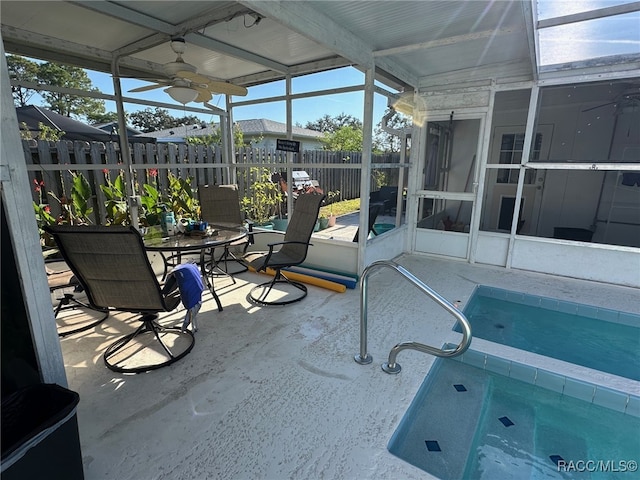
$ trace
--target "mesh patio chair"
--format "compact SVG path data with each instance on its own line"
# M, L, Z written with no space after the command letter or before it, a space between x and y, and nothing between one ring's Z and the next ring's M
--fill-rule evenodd
M164 327L157 322L158 313L173 311L181 301L177 286L170 290L162 288L151 267L139 232L134 227L108 226L46 226L47 231L53 236L64 259L86 293L88 301L92 308L138 313L140 326L133 332L112 343L103 354L104 362L109 369L118 372L135 373L156 369L171 364L187 355L193 347L195 339L191 331L184 331L179 327Z
M94 309L84 301L82 287L73 273L62 259L46 259L45 268L49 289L52 295L52 301L54 308L54 313L57 323L58 336L63 337L88 330L95 327L108 318L109 313L107 309L101 310Z
M285 305L302 300L307 294L307 288L304 284L289 280L282 271L283 268L302 264L306 258L310 239L317 221L320 207L326 196L317 194L305 194L299 196L295 203L294 209L282 242L268 244L269 252L248 252L243 258L251 268L258 272L274 269L274 277L272 281L263 283L253 288L250 292L249 296L251 300L260 305ZM297 295L284 294L278 290L279 298L275 298L273 287L278 284L287 284L295 287ZM278 250L273 249L280 246Z
M239 193L236 185L199 185L198 190L202 219L212 225L227 225L238 226L243 224L243 216L241 212ZM224 246L222 256L215 258L215 248L211 252L211 273L215 274L216 270L232 277L234 283L233 275L247 271L247 268L243 261L234 254L233 250L240 249L244 255L249 245L249 239L247 237ZM229 263L241 266L229 272Z

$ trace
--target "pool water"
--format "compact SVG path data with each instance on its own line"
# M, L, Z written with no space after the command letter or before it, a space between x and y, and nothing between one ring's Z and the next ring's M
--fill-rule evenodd
M604 372L640 381L640 315L587 306L569 302L481 286L476 289L463 311L471 325L473 337L479 338L550 357Z
M634 478L633 463L640 461L640 399L592 385L592 393L585 396L591 402L535 385L535 378L543 375L531 375L531 382L522 381L452 359L437 359L388 445L391 453L441 479L478 479L497 480L511 478L521 479L608 478ZM598 403L611 403L612 409ZM525 369L533 367L518 365Z

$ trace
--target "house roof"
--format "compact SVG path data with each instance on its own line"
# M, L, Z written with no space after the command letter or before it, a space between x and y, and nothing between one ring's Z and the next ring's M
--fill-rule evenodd
M115 128L117 132L118 122L112 121L113 122L101 123L93 124L92 126L100 129L107 132L111 132ZM127 127L127 132L129 136L136 135L142 135L142 132L131 127Z
M195 125L182 126L140 134L143 136L157 138L172 138L170 137L183 138L189 136L204 136L214 134L217 128L217 124L193 124ZM284 137L286 134L286 124L268 119L254 119L250 120L240 120L236 122L245 136L250 135L280 135ZM322 132L299 127L292 127L292 132L294 137L300 139L320 140L323 136Z
M17 107L16 111L18 122L21 126L26 123L30 131L36 133L41 130L40 124L43 124L57 132L61 131L65 132L62 138L66 140L91 141L98 141L107 142L112 140L117 137L102 130L57 113L42 107L30 105L29 106Z

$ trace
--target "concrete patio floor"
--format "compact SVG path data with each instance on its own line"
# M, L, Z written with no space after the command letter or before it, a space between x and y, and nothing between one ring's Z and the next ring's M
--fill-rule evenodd
M70 389L79 392L78 421L86 479L226 479L424 479L433 477L390 454L385 447L435 358L412 350L402 352L397 359L403 368L399 375L388 375L380 369L392 346L403 341L417 341L440 347L445 342L459 343L461 336L452 331L453 318L392 271L379 270L370 279L368 351L374 358L372 365L361 366L352 359L359 350L359 290L338 293L311 286L307 298L296 304L279 307L257 307L246 301L250 288L268 277L249 272L236 276L235 286L228 278L215 281L225 311L217 312L211 294L205 293L194 350L187 357L168 367L135 376L110 372L103 364L102 353L112 341L136 327L132 314L115 314L95 329L60 339ZM482 284L631 312L640 311L640 297L635 289L410 255L398 257L398 262L450 301L465 304L476 285ZM176 323L183 319L183 310L162 317L163 322ZM624 387L640 395L640 382L629 382ZM472 349L488 348L486 342L473 340ZM532 363L540 360L524 356L518 360Z

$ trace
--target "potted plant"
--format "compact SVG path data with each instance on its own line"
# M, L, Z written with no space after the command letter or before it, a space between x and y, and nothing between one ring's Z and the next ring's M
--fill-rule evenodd
M266 168L261 168L255 167L250 169L250 173L253 180L241 202L241 208L249 220L251 220L257 227L274 229L271 221L283 199L279 185L271 181L271 172Z
M282 193L282 189L280 191L282 200L277 204L276 209L276 216L272 220L274 230L281 231L286 231L288 223L287 215L283 213L283 205L286 201L286 197ZM282 187L278 184L281 189Z
M335 226L336 222L336 217L333 213L333 204L339 197L340 193L339 189L334 191L327 192L327 198L329 202L329 207L330 211L328 219L328 227Z

